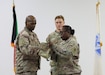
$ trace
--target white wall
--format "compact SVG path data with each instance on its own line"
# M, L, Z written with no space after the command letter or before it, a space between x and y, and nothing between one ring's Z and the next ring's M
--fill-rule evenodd
M82 71L82 75L93 75L94 71L95 50L95 44L96 26L96 9L95 5L97 0L15 0L16 11L18 23L18 26L19 32L24 28L25 24L25 20L26 16L31 14L32 15L36 16L37 21L37 25L35 31L37 34L41 42L45 41L45 40L49 33L55 30L54 20L55 16L59 15L63 15L65 18L65 22L70 25L74 28L76 32L75 35L76 36L79 43L80 43L81 49L80 56L80 60L79 65L80 63L83 73ZM10 45L11 39L13 22L12 3L13 0L0 0L0 25L1 23L0 32L0 60L0 75L14 75L13 68L13 49ZM101 41L103 42L102 51L102 70L104 71L105 69L105 48L104 44L105 44L105 22L105 1L103 0L101 0L100 12L101 26ZM49 62L42 58L41 63L41 69L38 73L38 75L49 75L50 73L49 74L50 69ZM103 71L103 75L105 75L105 71L104 73Z

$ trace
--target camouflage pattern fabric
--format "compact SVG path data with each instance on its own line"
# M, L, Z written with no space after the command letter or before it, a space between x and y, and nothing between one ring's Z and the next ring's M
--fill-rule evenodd
M17 74L15 75L37 75L37 72L23 72L25 73Z
M78 55L79 52L78 51L79 47L78 49L78 44L76 40L72 35L68 40L62 42L58 45L59 44L53 44L53 46L52 47L55 52L58 56L57 61L57 66L56 64L57 68L56 66L58 73L58 75L67 75L72 74L70 75L77 73L81 74L79 73L81 73L81 69L77 62L75 64L75 60L78 60L73 58L76 57L80 58L79 57L79 53Z
M57 74L60 75L81 75L81 73L76 73L78 74Z
M39 51L39 55L47 59L48 60L50 56L50 52L51 50L48 45L47 43L43 42L39 45L41 46L41 50Z
M21 32L20 33L17 38L16 41L16 74L22 75L21 74L21 73L30 72L36 72L39 68L40 70L40 55L39 57L38 53L40 49L40 43L38 39L36 34L33 32L31 32L25 27L23 31Z
M46 40L49 45L50 42L54 44L58 44L64 40L61 39L60 32L55 31L50 34L49 35ZM55 52L51 49L51 57L49 58L51 58L50 62L51 70L51 74L54 75L58 75L57 72L56 66L57 62L57 56Z

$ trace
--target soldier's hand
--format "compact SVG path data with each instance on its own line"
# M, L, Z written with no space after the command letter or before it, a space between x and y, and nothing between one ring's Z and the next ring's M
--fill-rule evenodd
M39 51L39 49L31 49L30 54L35 55L37 55Z

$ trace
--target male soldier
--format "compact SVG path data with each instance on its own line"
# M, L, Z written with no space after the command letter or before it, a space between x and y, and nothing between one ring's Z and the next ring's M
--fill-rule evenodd
M61 37L63 41L58 45L59 44L50 43L50 47L51 47L53 51L54 49L54 51L57 55L57 63L56 67L58 72L58 75L81 75L81 71L80 67L76 61L74 61L79 59L79 47L75 37L74 36L74 31L75 33L74 28L73 30L70 26L66 25L64 26L63 27L61 33Z
M65 22L64 20L64 17L61 15L59 15L55 17L55 20L56 30L50 34L48 36L46 40L49 45L50 42L54 44L59 44L62 40L60 34L60 30L62 29L62 25L63 27ZM51 51L51 59L50 63L51 69L51 75L57 75L57 71L56 67L57 57L56 53L52 50Z
M40 46L40 43L37 37L36 33L33 32L34 29L36 25L36 20L34 16L30 15L26 17L26 23L25 21L26 26L25 27L19 34L16 41L16 75L37 75L38 68L39 70L40 68L40 56L38 54Z

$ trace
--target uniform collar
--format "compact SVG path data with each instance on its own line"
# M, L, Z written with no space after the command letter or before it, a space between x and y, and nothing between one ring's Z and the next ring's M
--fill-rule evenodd
M56 30L55 31L55 32L59 34L61 33Z

